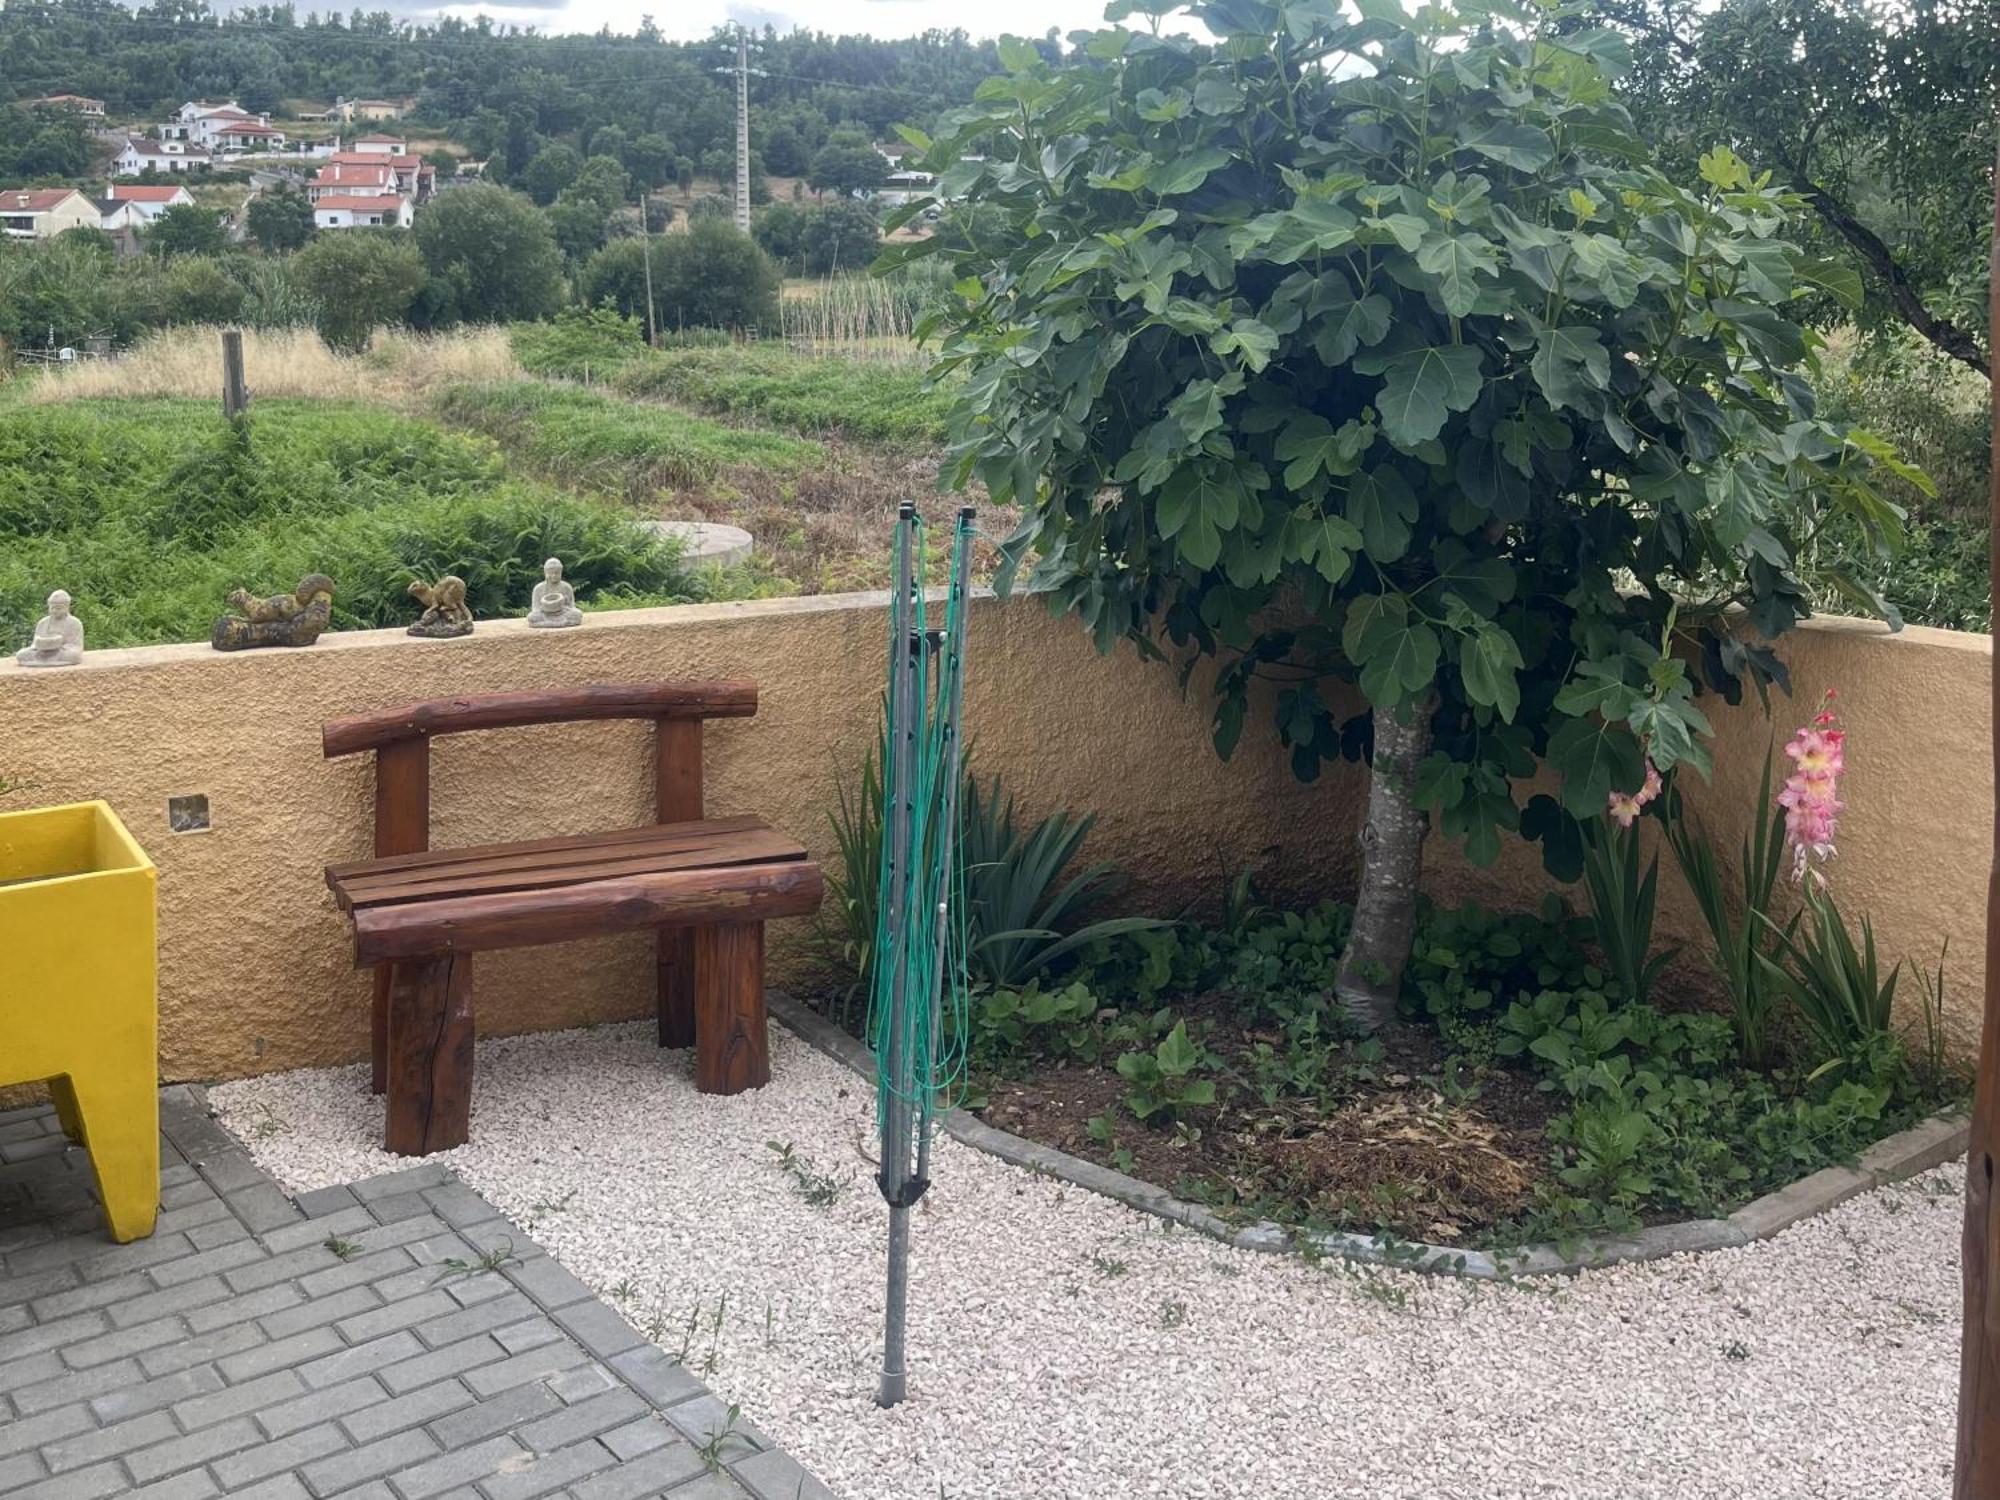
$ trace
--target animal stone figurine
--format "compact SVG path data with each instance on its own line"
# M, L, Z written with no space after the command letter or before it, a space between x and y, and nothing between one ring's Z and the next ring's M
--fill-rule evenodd
M212 645L217 650L229 651L271 646L304 646L312 644L329 625L334 586L332 579L316 573L303 576L294 592L257 599L239 587L228 596L228 603L240 613L218 617L213 628Z
M411 582L408 593L424 605L424 612L417 622L408 628L408 635L445 640L472 634L474 626L473 616L466 604L466 587L462 578L448 574L432 586L419 581Z
M527 623L534 628L565 628L583 624L583 615L574 603L574 590L563 578L561 560L552 557L546 560L543 571L543 581L534 588Z
M70 612L71 596L58 588L46 600L47 614L36 623L30 644L16 654L16 662L25 667L59 667L79 664L83 654L83 628L81 622Z

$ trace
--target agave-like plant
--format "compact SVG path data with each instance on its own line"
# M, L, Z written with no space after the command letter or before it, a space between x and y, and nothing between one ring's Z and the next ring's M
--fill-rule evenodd
M1003 794L997 775L983 793L976 778L968 774L962 795L960 837L970 964L974 979L998 988L1023 985L1075 949L1098 939L1171 925L1154 918L1118 917L1074 927L1074 912L1115 892L1123 882L1111 862L1097 862L1064 879L1094 823L1094 815L1075 816L1059 808L1029 830L1017 829L1012 794Z

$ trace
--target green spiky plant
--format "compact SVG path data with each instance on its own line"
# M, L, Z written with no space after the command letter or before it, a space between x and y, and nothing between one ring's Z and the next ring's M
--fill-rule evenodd
M1780 927L1769 919L1784 855L1784 814L1775 803L1772 787L1772 752L1768 748L1760 782L1758 808L1739 850L1740 890L1733 891L1712 842L1685 812L1678 789L1668 793L1665 823L1668 843L1714 941L1713 961L1729 995L1740 1058L1746 1066L1763 1067L1768 1059L1770 1017L1781 992L1767 964L1776 936L1788 936L1798 923L1796 914Z

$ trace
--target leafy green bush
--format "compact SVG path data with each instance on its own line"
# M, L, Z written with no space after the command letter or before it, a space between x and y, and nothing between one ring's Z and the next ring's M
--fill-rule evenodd
M607 378L626 363L645 354L643 320L620 315L613 307L571 307L563 309L549 322L516 324L508 331L516 360L531 374L577 379Z
M663 329L704 328L733 329L775 327L781 278L775 265L754 242L723 219L691 215L686 231L654 238L617 240L589 257L578 274L578 299L594 306L608 301L622 313L643 318L648 299L647 262L651 261L650 293L658 326Z
M455 572L465 579L476 616L517 614L547 555L561 555L584 608L693 600L707 590L665 545L618 510L510 477L502 454L486 441L365 407L265 399L239 433L205 401L79 402L14 408L0 427L0 646L22 644L57 583L74 594L94 647L205 639L231 587L276 593L312 570L336 579L335 626L344 630L407 623L413 613L404 589L413 577Z
M862 441L931 446L942 443L950 394L929 387L921 372L872 362L798 356L771 345L735 348L670 350L629 366L619 374L617 384L630 394L674 401L716 414L757 421L803 433L831 433Z
M817 444L788 436L731 428L665 407L639 404L587 390L528 382L449 386L438 398L438 411L447 421L483 432L541 471L571 485L641 500L663 488L711 481L729 467L752 466L789 472L802 469L821 456Z

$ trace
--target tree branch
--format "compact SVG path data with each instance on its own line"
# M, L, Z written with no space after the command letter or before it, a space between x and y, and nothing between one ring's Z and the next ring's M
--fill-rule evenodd
M1882 286L1900 318L1942 352L1991 379L1991 366L1971 332L1931 312L1890 247L1840 203L1829 191L1799 172L1792 172L1793 186L1805 197L1824 223L1850 246Z

